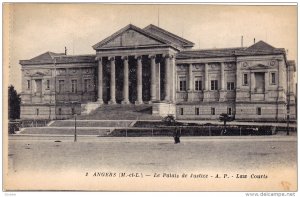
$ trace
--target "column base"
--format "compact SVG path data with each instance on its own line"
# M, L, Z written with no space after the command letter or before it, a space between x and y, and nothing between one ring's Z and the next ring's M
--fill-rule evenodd
M99 99L95 102L99 104L100 104L100 105L104 103L103 100L104 99Z
M123 100L121 103L122 105L131 104L129 100Z
M161 101L162 103L169 104L174 104L176 102L174 101L168 100L165 100Z
M159 102L159 100L155 99L153 99L149 101L149 104L151 104Z
M163 100L163 102L170 102L172 100L170 98L166 96Z
M142 101L135 101L135 105L141 105L145 103Z
M117 104L115 100L111 100L107 103L110 104Z

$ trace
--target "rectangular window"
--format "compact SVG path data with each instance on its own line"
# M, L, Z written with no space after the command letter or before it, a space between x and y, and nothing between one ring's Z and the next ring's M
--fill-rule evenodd
M211 115L215 115L215 108L212 107L211 110Z
M232 115L232 108L228 107L230 108L227 108L227 113L228 115Z
M70 110L72 111L72 115L76 114L75 113L75 109L73 108Z
M257 115L261 115L261 107L257 107L257 110L256 111Z
M182 91L186 91L186 78L184 77L180 77L179 80L179 84L180 82L179 87L180 85L179 90Z
M91 80L89 79L84 79L84 92L88 92L90 86Z
M60 94L62 92L64 92L64 80L59 80L59 90Z
M195 91L199 91L202 90L202 77L195 77Z
M27 80L27 89L30 89L30 80Z
M211 90L218 90L218 80L211 80Z
M77 80L71 80L71 91L72 93L76 93L77 91Z
M248 85L248 74L243 74L243 85L246 85L244 86Z
M46 87L48 90L50 87L50 80L47 80L46 84L47 82Z
M195 108L195 115L199 115L199 108Z
M36 112L37 117L39 114L39 109L37 107Z
M227 90L234 90L234 82L227 82Z
M58 110L58 114L61 115L62 113L62 111L60 107Z
M271 84L274 85L276 84L276 76L274 72L272 73L271 74Z
M180 108L180 115L183 115L183 108Z

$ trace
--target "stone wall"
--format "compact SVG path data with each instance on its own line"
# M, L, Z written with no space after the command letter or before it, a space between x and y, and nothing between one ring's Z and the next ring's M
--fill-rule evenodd
M264 120L271 121L281 121L286 120L286 104L284 103L237 103L236 106L236 120L241 120L266 121ZM261 115L258 115L257 111L259 107L261 110Z
M227 113L228 108L231 108L233 114L235 110L235 106L234 103L228 102L215 102L213 103L209 103L189 104L184 104L176 105L176 118L179 119L186 120L190 119L201 120L218 120L220 114L223 113ZM196 114L196 108L199 108L199 115ZM214 108L215 112L213 116L212 112L212 108ZM183 109L183 114L181 113L182 111Z
M56 107L54 104L48 105L50 104L24 104L22 105L21 106L21 119L67 119L73 117L73 112L79 115L81 114L81 105L79 104L56 104Z

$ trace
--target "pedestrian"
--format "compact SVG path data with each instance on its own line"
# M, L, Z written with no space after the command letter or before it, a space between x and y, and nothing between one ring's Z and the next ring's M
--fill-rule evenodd
M180 143L180 133L177 127L175 127L175 130L173 135L174 139L174 144Z

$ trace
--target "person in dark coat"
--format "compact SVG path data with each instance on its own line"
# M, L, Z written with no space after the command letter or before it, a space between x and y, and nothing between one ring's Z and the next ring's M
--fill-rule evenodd
M174 135L173 133L174 140L174 144L180 143L180 133L177 127L175 129Z

